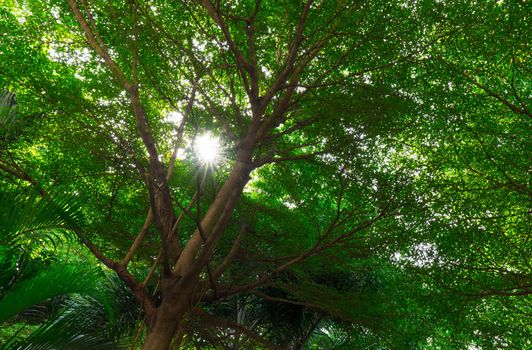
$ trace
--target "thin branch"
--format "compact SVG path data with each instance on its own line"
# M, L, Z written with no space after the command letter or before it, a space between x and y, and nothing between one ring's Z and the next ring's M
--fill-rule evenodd
M202 0L201 5L206 9L208 13L215 22L218 25L222 32L226 41L236 60L237 66L247 92L252 97L247 76L247 71L252 75L253 68L249 62L248 62L239 48L238 48L233 40L228 28L225 23L223 19L220 15L218 11L213 5L210 0Z
M294 265L301 262L309 257L328 249L333 246L342 242L351 237L356 233L365 230L371 226L385 215L386 210L383 210L373 218L362 223L344 233L336 238L325 243L322 243L324 237L328 236L337 225L331 225L327 231L318 240L314 246L278 267L274 269L267 274L259 278L254 282L249 284L235 287L231 287L220 292L218 296L222 298L231 295L252 290L268 283L277 275Z
M246 336L250 339L270 349L275 350L282 350L267 340L251 330L240 324L229 320L216 317L209 314L204 311L198 307L193 307L192 311L203 320L208 323L214 326L222 328L229 328L237 331L242 334Z
M262 110L265 110L266 107L277 92L285 82L292 71L297 55L300 46L303 40L303 34L306 26L307 20L313 0L307 0L302 11L294 36L289 48L289 52L283 69L280 73L275 81L262 99Z
M248 292L248 294L251 294L259 297L263 299L268 301L288 304L295 305L303 306L309 308L311 308L317 310L326 311L325 308L316 304L289 299L276 297L273 297L267 294L256 290L253 290Z
M244 235L247 229L246 225L243 225L240 230L229 252L226 256L221 264L214 270L213 277L214 281L217 281L233 261L240 249L241 242ZM207 289L211 286L207 285L206 288Z
M176 137L176 143L168 167L166 176L166 180L169 181L173 173L174 168L177 155L178 148L181 141L184 130L184 125L188 120L190 112L191 112L195 97L197 80L192 89L188 104L185 113L178 129L178 133ZM145 222L142 228L135 239L128 252L121 262L123 265L127 266L130 261L139 247L144 238L151 223L153 218L153 211L151 207L145 221ZM175 232L175 228L178 221L175 222L172 231Z
M493 97L506 106L511 110L516 113L520 114L524 114L530 118L532 118L532 113L525 108L520 108L492 90L479 82L466 72L462 74L467 78L468 82L469 81L473 84L487 93L488 95Z

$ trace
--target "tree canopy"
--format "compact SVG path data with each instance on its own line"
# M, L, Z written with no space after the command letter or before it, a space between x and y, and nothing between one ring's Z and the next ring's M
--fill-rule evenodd
M530 5L525 1L420 0L416 1L202 1L4 0L0 5L0 262L0 320L2 349L172 349L524 349L531 346L532 245L530 241L532 114Z

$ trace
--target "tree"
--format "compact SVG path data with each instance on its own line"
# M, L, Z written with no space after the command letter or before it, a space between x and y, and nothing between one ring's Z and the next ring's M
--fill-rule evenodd
M418 326L417 337L406 319L414 308L420 320L434 320L448 304L445 296L423 308L418 299L401 304L391 283L410 284L408 291L422 295L426 282L434 296L445 290L475 298L507 293L511 298L530 295L530 266L518 256L509 255L502 270L497 261L514 245L527 256L531 248L524 236L530 188L527 172L526 136L531 124L528 103L526 7L524 3L476 5L468 1L407 3L402 1L296 2L287 3L242 1L236 3L127 1L116 4L105 1L40 1L6 2L1 12L2 40L1 86L17 93L22 117L2 143L0 162L6 189L29 184L45 195L57 192L68 193L79 200L88 225L72 228L82 243L129 287L145 313L147 331L143 349L164 349L190 341L221 342L214 329L231 329L230 348L243 339L265 347L304 347L321 322L358 324L362 331L404 348L436 338L436 327ZM257 309L257 299L302 307L296 314L309 320L290 340L273 337L263 316L247 324L242 318L234 320L216 307L221 300L234 303L236 310ZM199 151L198 139L209 140L211 149L217 147L214 136L222 142L218 163L212 156L191 160L190 150ZM472 250L461 244L463 229L477 232L486 243ZM422 267L427 279L412 279L400 269L399 262ZM496 183L498 196L512 195L508 208L490 196L486 183ZM513 39L499 48L487 42L488 34ZM482 281L475 290L464 290L460 277ZM494 208L504 213L504 225L484 215ZM479 233L488 229L508 238L504 241ZM487 20L474 24L467 15L475 11ZM501 271L492 281L479 271ZM427 267L416 253L432 255ZM515 143L501 136L511 134L524 141ZM479 249L488 251L482 259L473 254ZM437 283L440 272L453 276ZM481 228L486 220L497 224ZM484 216L467 217L466 211ZM479 184L480 192L468 185Z

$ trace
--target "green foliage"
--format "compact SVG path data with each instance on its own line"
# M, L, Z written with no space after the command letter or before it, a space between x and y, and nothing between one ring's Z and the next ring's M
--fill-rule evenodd
M129 290L115 277L104 277L100 275L96 280L92 279L93 289L90 293L86 290L81 294L74 294L62 302L60 311L41 325L27 336L13 338L1 348L5 350L23 348L32 349L121 349L130 348L136 334L137 323L139 322L140 311Z
M50 248L56 247L68 239L72 239L72 235L67 232L69 228L77 227L83 222L80 213L72 205L72 201L66 200L50 201L46 199L38 199L33 195L10 194L3 192L0 197L1 219L3 224L0 230L0 247L2 254L0 262L3 268L0 277L2 284L0 291L3 297L17 282L18 278L24 279L27 266L32 260L41 260L46 264L50 264ZM61 280L65 276L71 277L75 272L76 268L64 270L65 266L54 266L50 273L50 277L55 275L57 280ZM39 284L46 284L46 278L35 281L37 285L32 287L29 283L26 288L33 288L39 293ZM50 288L61 288L60 286L53 284Z
M0 276L1 283L0 296L0 321L4 327L10 325L12 330L1 336L5 343L1 349L87 348L116 348L116 342L124 338L119 335L125 332L130 335L130 328L140 313L130 306L135 304L130 295L118 281L106 278L99 267L65 256L64 245L77 245L70 230L82 227L84 221L75 201L55 196L53 201L47 198L39 199L32 195L3 193L0 198L0 209L2 225L0 229L0 262L2 269ZM43 323L40 327L30 326L34 330L21 340L20 336L30 323ZM46 305L58 304L52 310ZM101 333L102 326L109 334ZM128 319L127 312L134 313ZM67 301L60 301L65 297ZM10 335L17 336L10 339Z
M59 295L74 293L93 293L94 283L98 276L97 272L93 270L85 270L85 265L78 264L76 265L52 266L45 270L40 271L37 275L25 280L19 282L6 293L0 300L0 308L2 315L0 318L0 322L4 322L20 312L37 303Z

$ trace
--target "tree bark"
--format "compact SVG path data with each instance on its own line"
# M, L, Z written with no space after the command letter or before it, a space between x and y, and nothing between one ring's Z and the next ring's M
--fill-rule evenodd
M205 264L201 257L197 256L202 247L206 249L204 258L208 257L210 252L216 245L225 228L234 208L235 208L245 186L249 179L249 175L252 170L251 150L253 146L249 146L238 158L234 164L230 174L221 189L217 194L215 199L209 208L195 231L184 247L173 271L176 275L183 276L190 274L198 274Z
M163 296L163 300L160 306L151 315L147 315L147 334L142 349L145 350L168 350L177 332L181 322L185 318L186 314L192 310L192 306L195 302L193 296L199 281L197 278L189 279L182 279L175 285L173 279L170 278L162 281L161 290Z
M162 304L157 310L156 314L152 323L148 328L148 332L143 345L142 350L168 350L171 344L180 322L183 318L186 308L182 305L178 305L177 309L166 307Z
M195 294L200 283L199 275L208 261L211 253L224 231L232 212L242 193L243 188L249 179L249 174L252 169L251 162L251 152L248 148L239 158L233 166L231 173L201 223L203 227L200 234L198 229L186 245L179 261L181 263L175 271L161 281L162 304L149 316L147 324L148 331L142 350L168 350L174 337L178 332L179 325L185 317L187 313L191 312L194 305L198 301ZM190 256L185 255L190 249ZM204 233L208 237L201 237Z

